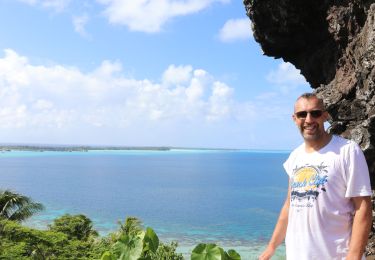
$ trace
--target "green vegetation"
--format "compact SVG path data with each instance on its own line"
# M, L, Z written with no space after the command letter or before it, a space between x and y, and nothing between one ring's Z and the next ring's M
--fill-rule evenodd
M214 244L207 244L201 243L196 246L192 251L191 260L241 260L241 258L239 254L234 250L228 250L228 252L225 251L220 247Z
M64 233L47 230L37 230L22 226L18 223L7 220L0 220L0 259L82 259L98 259L101 252L97 252L93 249L96 245L96 241L85 241L74 239L69 239Z
M50 230L55 232L59 232L63 233L67 235L68 239L75 239L83 241L87 241L91 238L94 238L98 236L98 231L93 230L92 221L83 215L78 215L72 216L67 214L54 220L53 224L49 226Z
M8 191L0 192L0 208L2 213L0 219L0 259L8 260L19 259L50 260L71 259L77 260L90 259L113 260L184 260L182 254L176 252L177 242L166 244L160 241L156 233L151 227L144 228L139 220L134 217L128 217L124 223L119 223L119 230L104 237L99 237L98 232L93 229L92 221L84 215L71 215L67 214L55 219L49 226L47 230L39 230L23 226L19 223L43 208L41 204L33 202L30 198ZM214 244L198 244L191 254L191 260L240 260L238 253L233 250L225 251Z
M30 198L17 193L15 193L9 190L0 191L0 219L7 219L17 221L22 221L28 218L37 212L43 210L43 204L33 202Z
M103 254L101 260L159 260L163 259L168 260L184 260L181 254L176 253L177 243L173 242L169 245L161 243L158 237L152 228L147 227L145 231L140 222L137 218L132 217L128 217L123 225L120 222L120 230L117 232L111 235L112 241L110 249Z

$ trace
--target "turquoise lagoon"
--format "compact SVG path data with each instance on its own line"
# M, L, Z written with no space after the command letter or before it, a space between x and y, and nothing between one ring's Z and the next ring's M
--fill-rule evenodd
M174 149L167 151L137 151L91 150L87 152L29 152L14 151L0 153L0 189L7 188L29 196L46 206L46 210L31 219L26 224L43 229L55 218L65 213L75 214L83 213L94 221L96 229L103 235L117 229L118 221L122 221L128 216L135 216L142 220L145 226L152 226L163 241L178 241L179 245L178 250L187 257L195 245L201 242L218 244L227 249L232 248L236 249L244 259L255 259L264 248L271 235L286 194L287 178L281 165L288 156L288 152L280 151L214 150L194 150ZM275 259L285 259L284 247L278 250Z

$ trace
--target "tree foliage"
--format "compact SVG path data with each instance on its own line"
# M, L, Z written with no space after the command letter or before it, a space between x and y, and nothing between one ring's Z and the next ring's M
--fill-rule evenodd
M81 214L77 215L72 215L67 214L55 219L52 225L49 226L49 230L57 232L61 232L67 235L68 239L74 239L86 241L90 238L97 237L99 233L93 229L93 225L91 220L84 215Z
M171 243L171 245L167 245L159 242L159 238L158 237L152 228L148 227L144 230L139 219L132 217L128 217L122 225L120 222L120 229L114 242L109 251L106 251L102 256L101 260L158 260L162 259L169 260L183 260L182 255L175 252L178 243Z
M20 260L32 259L37 260L48 260L71 259L77 260L90 259L113 260L184 260L182 254L176 252L178 244L174 242L167 244L162 243L153 229L149 227L144 228L140 220L134 217L128 217L123 223L119 223L119 229L105 237L99 237L98 232L94 230L92 221L84 215L71 215L67 214L55 219L48 230L39 230L23 226L19 223L44 207L39 203L35 203L28 197L6 190L0 192L0 259L11 260L15 259ZM194 249L191 255L191 260L240 260L241 258L237 252L233 250L226 251L214 244L199 244Z
M191 256L191 260L241 260L240 256L236 251L232 249L228 250L228 252L224 251L224 249L220 247L215 244L207 244L201 243L196 246L193 250Z
M44 208L42 204L34 202L32 199L26 196L13 192L9 190L0 191L0 218L8 219L15 221L22 221L30 217L37 212L43 210Z
M74 260L87 259L106 259L110 260L117 259L128 260L126 259L153 260L184 260L181 254L176 253L177 243L174 242L169 245L161 243L155 232L151 228L143 229L139 220L135 218L130 218L122 224L117 232L112 233L105 237L98 237L97 232L93 229L91 220L83 215L66 215L57 218L48 230L39 230L23 226L17 222L4 219L0 219L0 259L12 260L14 259L21 260L25 259L44 260L46 259L51 260L70 259Z
M2 219L0 222L0 259L52 259L99 259L101 254L108 248L99 241L92 240L90 241L86 241L74 239L69 239L67 235L61 232L57 232L48 230L38 230L23 226L16 222Z

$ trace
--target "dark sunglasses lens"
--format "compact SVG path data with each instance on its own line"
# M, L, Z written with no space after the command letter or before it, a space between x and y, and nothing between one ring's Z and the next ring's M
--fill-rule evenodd
M314 118L318 118L322 115L322 111L320 110L314 110L310 112L310 115Z
M305 111L300 111L296 113L297 118L302 119L306 118L308 113L310 113L311 117L316 118L318 118L322 116L323 111L321 110L314 110L309 112Z
M301 111L296 113L297 118L301 119L302 118L306 118L307 116L307 111Z

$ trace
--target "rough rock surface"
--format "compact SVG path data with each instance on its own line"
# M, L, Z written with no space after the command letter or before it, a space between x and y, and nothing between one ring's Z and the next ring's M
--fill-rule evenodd
M253 30L256 41L260 43L265 55L280 58L295 65L315 90L324 100L331 115L331 131L358 142L364 151L370 169L373 187L375 186L375 57L375 1L336 0L244 0L247 13L252 21Z
M317 94L324 99L331 117L331 132L335 133L354 140L359 143L365 154L369 166L371 181L374 190L375 184L375 67L375 0L368 1L362 0L244 0L246 11L252 22L254 37L261 46L265 55L280 58L295 65L306 79ZM375 246L375 242L370 241L368 253L375 254L375 249L371 250L371 243Z

